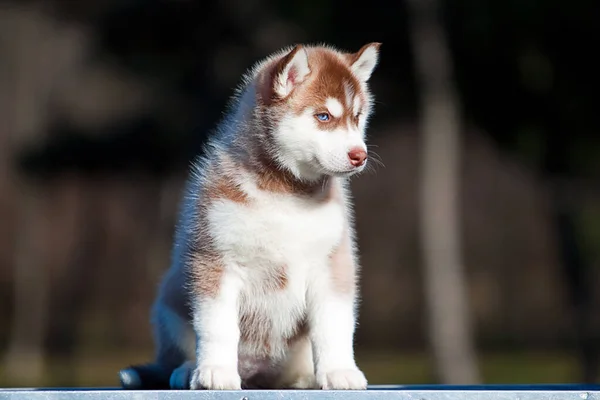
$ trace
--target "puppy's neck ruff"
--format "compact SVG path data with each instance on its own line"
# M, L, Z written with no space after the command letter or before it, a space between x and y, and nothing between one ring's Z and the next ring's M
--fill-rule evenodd
M332 177L322 174L315 179L300 179L273 158L266 155L257 157L258 163L252 168L257 177L257 185L260 189L276 193L314 197L322 197L327 191L331 189Z

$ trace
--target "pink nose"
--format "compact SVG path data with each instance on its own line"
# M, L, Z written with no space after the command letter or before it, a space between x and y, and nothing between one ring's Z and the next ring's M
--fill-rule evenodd
M358 167L362 166L365 162L367 158L367 152L364 150L360 148L354 148L348 152L348 156L350 160L350 162L353 166Z

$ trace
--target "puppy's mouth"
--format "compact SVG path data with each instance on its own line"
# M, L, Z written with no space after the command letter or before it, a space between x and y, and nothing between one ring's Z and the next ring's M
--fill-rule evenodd
M366 165L366 163L360 166L356 167L351 167L347 169L343 170L336 170L325 167L322 163L315 159L315 164L317 164L322 173L329 176L345 178L343 177L349 177L359 173L363 171Z

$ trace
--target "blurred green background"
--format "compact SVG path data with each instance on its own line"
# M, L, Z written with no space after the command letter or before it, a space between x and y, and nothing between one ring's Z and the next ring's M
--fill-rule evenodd
M177 208L188 165L219 118L242 73L255 62L281 47L300 42L326 42L351 52L372 41L382 42L380 63L370 83L377 101L368 139L385 166L353 181L358 237L362 263L362 298L356 342L357 359L371 383L482 382L487 383L596 382L599 376L600 308L600 120L597 116L600 33L600 1L372 0L368 3L333 0L290 2L263 0L194 1L190 0L16 0L0 2L0 386L116 386L118 369L151 358L153 350L148 314L161 275L166 269ZM445 218L431 222L452 238L454 253L441 245L437 260L430 258L429 234L424 221L430 210L422 187L430 187L442 208L456 196L458 203ZM455 277L439 290L427 290L439 275L435 271ZM439 313L439 304L457 304L449 313ZM457 126L445 112L455 110ZM442 363L444 351L456 358ZM443 174L456 168L457 176Z

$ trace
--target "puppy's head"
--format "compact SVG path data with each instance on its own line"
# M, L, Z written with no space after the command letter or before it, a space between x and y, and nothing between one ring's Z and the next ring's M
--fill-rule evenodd
M268 129L271 152L278 162L300 179L315 179L324 175L335 176L350 176L363 170L367 163L368 153L365 141L365 131L371 111L372 98L368 86L368 81L378 61L380 43L371 43L364 46L356 53L345 53L325 46L313 47L298 45L291 50L273 58L258 79L257 91L259 102L263 108L263 116Z

